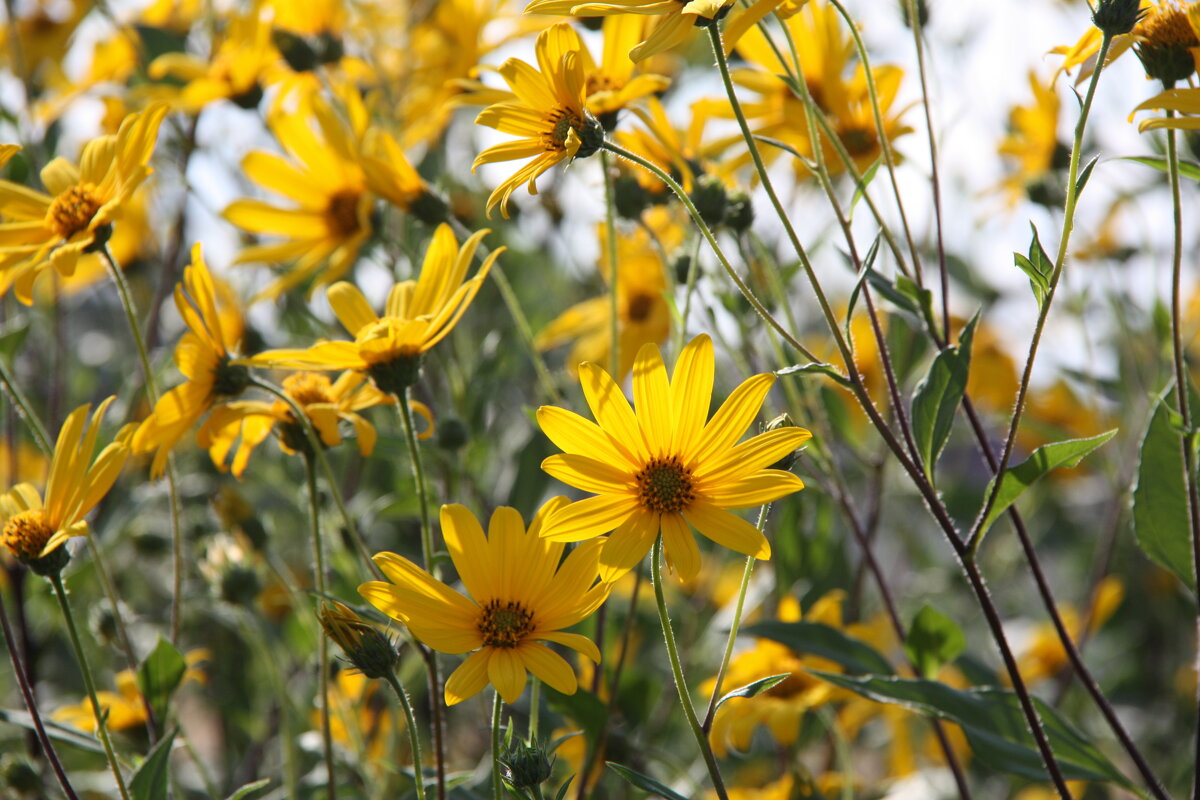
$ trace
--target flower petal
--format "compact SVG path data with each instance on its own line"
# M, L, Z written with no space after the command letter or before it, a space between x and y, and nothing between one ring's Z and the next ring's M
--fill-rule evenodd
M740 553L760 559L769 559L771 551L770 545L763 534L755 526L731 513L700 499L695 499L684 513L685 518L702 534L716 543Z
M665 455L671 446L673 438L673 425L669 383L665 367L658 346L650 341L640 347L634 361L632 381L637 418L651 455L656 458Z
M699 490L716 489L722 484L734 481L770 466L799 447L811 438L811 433L804 428L779 428L753 437L721 453L717 453L706 462L701 462L695 471Z
M565 452L585 455L605 462L613 466L630 466L634 471L638 468L637 464L629 459L617 448L609 435L597 424L571 411L553 406L541 406L537 412L537 420L545 435L558 447Z
M632 516L610 536L600 555L600 578L606 583L611 583L638 564L650 550L660 530L660 515L639 511Z
M459 576L470 595L475 598L488 599L497 596L496 585L492 578L494 566L488 557L489 547L481 526L473 514L461 504L442 505L440 515L443 538Z
M567 454L558 454L547 457L540 465L544 471L566 484L587 492L612 495L627 494L632 495L636 490L632 476L608 464L583 455Z
M745 432L759 412L767 393L775 381L775 376L768 373L754 376L745 381L735 389L703 428L693 452L682 454L692 469L703 465L712 459L721 457Z
M629 518L638 507L636 499L626 496L600 495L575 502L553 513L546 521L540 535L553 541L567 542L580 541L602 535L615 529Z
M489 648L488 674L490 682L501 696L505 703L512 704L519 700L526 682L526 670L523 664L513 650L506 648Z
M765 469L732 482L725 483L703 493L705 497L717 506L728 509L747 508L766 504L804 488L803 480L791 473L781 470Z
M665 514L660 518L665 552L668 563L676 572L681 581L690 581L698 574L701 563L699 548L690 527L680 514Z
M703 334L696 337L684 347L677 360L670 386L671 404L675 418L675 427L673 452L687 454L700 436L708 416L714 380L714 360L712 340Z
M514 652L527 669L549 686L557 691L567 695L574 694L577 688L577 679L574 671L567 661L544 645L533 642L525 642Z
M586 400L598 424L609 436L615 445L631 463L642 464L649 460L649 452L638 421L619 387L601 367L593 363L586 362L579 367L580 380Z
M488 685L488 666L490 659L490 650L482 649L470 654L451 674L445 682L444 695L447 706L451 706L477 695Z

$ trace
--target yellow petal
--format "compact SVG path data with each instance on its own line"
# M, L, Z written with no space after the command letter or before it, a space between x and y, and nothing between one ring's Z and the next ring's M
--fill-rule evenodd
M636 494L636 488L632 475L605 463L583 455L567 454L557 454L547 457L541 464L542 469L550 475L567 484L583 491L599 494Z
M545 646L534 642L526 642L514 651L517 656L527 669L546 684L557 691L567 695L574 694L577 688L577 679L573 669L563 658Z
M594 363L580 364L580 379L586 400L598 424L609 436L615 445L631 463L642 464L651 458L638 421L619 387L603 369Z
M448 678L445 685L444 695L446 704L451 706L477 695L488 685L488 663L490 659L490 650L484 649L470 654L454 671Z
M684 512L685 518L702 534L716 543L740 553L764 560L770 558L771 548L764 535L748 522L697 497Z
M639 464L631 460L618 449L610 437L601 427L571 411L553 406L543 406L537 410L537 420L544 433L557 447L567 453L584 455L603 461L616 468L637 470Z
M698 439L707 420L714 379L714 361L712 340L703 334L696 337L684 347L677 360L670 387L671 404L675 417L675 431L673 453L688 453Z
M505 703L513 704L519 700L526 682L526 670L521 661L512 650L505 648L489 648L488 674L489 680L496 689Z
M749 378L735 389L703 428L694 450L686 460L693 470L698 465L702 466L712 458L722 456L745 432L758 414L768 391L774 383L775 377L770 374L761 374Z
M637 508L637 501L631 497L601 495L572 503L551 515L541 532L541 536L554 541L567 542L580 541L602 535L614 530L632 515Z
M650 550L661 528L660 515L640 511L634 514L609 537L600 555L600 575L602 582L611 583L638 564Z
M497 586L492 577L495 566L488 557L489 548L482 529L474 515L461 504L442 505L440 516L442 531L446 546L461 580L471 596L484 601L498 596Z
M690 581L698 574L701 564L700 552L694 536L688 523L678 514L664 514L661 518L661 525L665 555L681 581Z
M645 343L639 350L634 362L632 381L637 418L651 456L660 457L669 452L673 439L673 425L669 383L666 370L657 345L653 343Z
M745 508L764 505L804 488L804 482L792 473L780 470L765 469L748 476L703 492L704 496L715 505L727 509Z
M804 428L779 428L753 437L715 456L707 462L701 462L695 473L700 491L714 489L727 482L736 480L769 466L793 451L811 438L811 433Z

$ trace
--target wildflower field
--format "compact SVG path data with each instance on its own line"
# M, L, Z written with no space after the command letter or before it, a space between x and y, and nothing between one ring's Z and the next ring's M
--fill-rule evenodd
M145 0L4 0L0 51L0 797L143 800L685 800L1200 799L1200 603L1200 234L1200 3L1180 0Z

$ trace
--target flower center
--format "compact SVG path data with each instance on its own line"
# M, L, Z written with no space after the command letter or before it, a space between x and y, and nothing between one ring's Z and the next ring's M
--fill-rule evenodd
M587 96L604 91L615 91L622 87L617 81L610 76L605 74L591 73L586 76L585 91Z
M62 239L68 239L77 232L87 229L92 219L102 204L95 194L96 188L93 184L87 183L70 188L55 198L48 211L45 220L46 226Z
M283 382L283 390L302 407L317 403L333 403L332 386L331 382L326 375L312 372L299 372L288 376Z
M360 228L358 209L362 193L354 190L343 190L333 194L329 199L326 211L326 220L331 233L337 238L347 238L358 232Z
M502 601L493 599L483 606L483 614L478 624L478 628L483 637L483 646L510 648L516 647L533 630L532 615L521 603L513 601Z
M213 370L213 394L217 397L234 397L239 395L248 387L250 379L249 370L245 366L232 364L228 355L220 357Z
M838 133L848 153L855 156L861 156L871 154L876 148L876 139L874 130L858 125L839 126Z
M658 514L667 514L678 513L687 508L695 497L693 490L693 481L691 473L685 469L677 456L671 456L667 458L654 458L636 476L640 502L645 509Z
M641 293L637 293L630 298L626 309L628 318L633 322L638 323L644 322L649 317L654 305L654 298L647 294Z
M583 124L581 119L571 110L563 106L558 106L548 116L547 121L552 129L548 132L542 134L543 146L548 150L560 151L565 149L565 144L572 129L579 130Z
M1173 3L1168 3L1156 7L1139 25L1139 32L1147 39L1146 44L1156 47L1196 47L1199 43L1196 34L1190 24L1185 9Z
M39 509L20 512L9 519L4 525L0 535L0 539L13 555L24 563L39 558L44 547L54 533L46 519L44 511Z

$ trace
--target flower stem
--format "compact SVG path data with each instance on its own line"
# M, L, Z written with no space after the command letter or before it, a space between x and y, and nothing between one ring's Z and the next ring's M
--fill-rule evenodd
M122 800L131 800L108 732L106 716L98 701L94 679L86 656L82 646L60 573L54 573L49 577L66 624L69 637L79 666L96 722L96 728Z
M504 800L500 760L500 731L502 720L502 712L503 702L498 691L494 695L491 732L493 800Z
M415 789L417 800L425 800L425 789L421 755L420 739L415 717L411 703L403 687L396 676L389 672L386 677L389 683L399 698L409 732L413 764Z
M728 796L720 770L707 736L696 715L683 672L677 645L666 604L661 575L661 565L663 546L661 533L656 539L651 554L651 576L655 594L658 612L674 680L685 716L696 740L712 780L714 789L719 800L728 800Z
M309 516L312 550L314 582L317 593L323 600L326 596L325 568L320 519L320 504L318 492L315 460L312 453L304 453L306 485L309 503ZM318 636L319 691L321 698L321 729L327 776L327 797L331 800L337 800L335 766L329 702L328 641L327 636Z
M536 677L531 675L530 682L530 712L528 735L527 741L531 745L535 744L537 739L540 713L540 680Z
M177 646L180 632L183 594L183 551L184 547L180 517L180 505L173 459L168 455L165 473L167 478L172 538L172 571L171 643ZM144 337L138 319L138 314L122 270L106 244L101 249L108 272L114 283L143 368L147 397L152 405L157 402L159 395Z
M396 396L396 400L409 454L415 485L419 513L423 563L426 570L436 577L433 561L434 550L423 464L409 402L409 390L405 389L402 394Z
M724 653L716 674L716 683L701 727L706 734L710 731L725 674L731 658L744 608L744 603L756 559L749 555L745 562L736 602L735 609ZM765 504L760 510L756 526L759 531L763 531L770 504Z
M615 202L612 172L610 168L609 154L602 150L600 154L604 180L606 208L605 225L607 243L606 252L609 279L610 311L609 335L611 344L609 361L610 373L616 380L620 381L620 328L618 287L619 277L619 267L617 253L617 234L615 220Z
M39 450L47 457L53 456L53 445L43 425L11 373L7 364L0 358L0 384L11 402L13 408L31 433Z
M3 630L5 644L9 654L20 691L35 728L37 739L65 796L70 800L78 800L78 796L71 785L59 758L57 752L44 727L34 691L29 681L28 674L19 654L18 645L9 621L2 591L0 591L0 626Z

